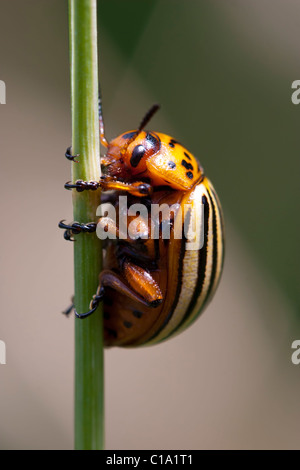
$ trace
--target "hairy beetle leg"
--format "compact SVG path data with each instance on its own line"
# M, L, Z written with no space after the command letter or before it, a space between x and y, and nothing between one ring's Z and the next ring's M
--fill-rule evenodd
M81 224L77 222L75 222L70 225L64 223L64 220L63 220L59 222L58 227L65 230L64 234L64 238L69 241L74 241L74 238L72 238L72 235L76 235L82 232L87 233L91 233L96 231L97 224L93 222L92 222L85 224Z
M71 151L72 149L71 145L70 147L68 147L65 153L65 156L67 159L76 163L79 163L79 161L75 159L80 156L78 155L80 154L72 155Z

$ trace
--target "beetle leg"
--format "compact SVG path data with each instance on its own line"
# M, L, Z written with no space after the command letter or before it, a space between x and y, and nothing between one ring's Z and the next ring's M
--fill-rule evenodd
M58 223L59 228L65 229L64 236L65 239L69 241L74 241L74 238L71 237L82 232L89 233L95 232L97 224L93 222L92 222L85 224L81 224L77 222L75 222L69 225L64 223L64 219Z
M112 179L104 176L101 180L101 186L103 190L116 190L128 192L132 195L140 197L149 196L152 192L152 185L148 184L141 181L137 181L132 183L127 183Z
M90 304L90 311L83 313L79 313L74 309L76 317L82 319L87 317L91 315L97 308L104 295L105 287L109 287L126 296L135 301L137 301L149 306L149 304L133 290L125 284L121 277L112 271L110 270L103 270L99 276L100 282L96 293L93 297Z
M109 217L102 216L99 219L97 226L98 228L100 227L104 232L108 234L106 238L118 239L123 240L129 243L138 243L142 240L145 241L141 238L137 238L130 233L132 232L121 229L113 219ZM145 234L148 236L148 223L143 220L139 220L135 227L137 232L141 236ZM102 237L99 233L98 237L102 239ZM130 223L134 224L135 220Z
M65 229L64 238L69 241L74 241L73 235L76 235L82 232L87 233L91 233L96 231L98 224L102 227L105 232L106 232L114 238L119 239L125 240L129 242L136 242L136 240L127 236L127 234L119 229L114 220L108 217L100 217L97 224L92 222L86 224L82 224L75 222L71 224L65 224L63 220L59 222L58 226L62 229Z
M103 270L100 275L100 282L96 294L94 295L90 304L90 311L83 313L79 313L74 309L76 318L83 319L91 315L97 308L104 295L105 287L109 287L133 300L141 303L149 307L155 308L160 305L163 299L162 293L158 285L151 275L147 271L131 262L126 260L123 264L122 270L129 285L126 285L120 276L111 270Z
M90 181L76 180L75 183L69 182L65 184L65 189L75 189L79 192L86 190L96 190L102 188L104 191L109 190L116 190L128 192L133 195L140 197L148 196L152 193L152 188L149 184L139 181L131 183L127 183L116 180L109 177L104 176L98 181Z
M81 192L85 190L96 190L100 188L101 187L101 183L96 181L85 181L78 179L80 180L76 180L75 183L70 182L70 181L65 184L64 187L69 190L71 189L75 189L79 192Z
M136 292L146 301L147 305L152 307L156 307L162 303L163 299L163 295L159 286L155 280L149 272L141 267L126 259L123 263L122 270L126 279L128 283L131 287Z
M78 318L82 319L86 318L92 314L98 307L100 302L102 301L104 293L104 289L102 285L100 283L96 293L93 297L90 303L90 310L84 313L79 314L76 310L75 306L74 308L75 316Z
M65 314L63 315L69 316L72 311L74 308L74 303L73 303L61 313Z
M127 234L120 230L116 223L112 218L108 217L100 217L100 218L97 225L101 226L104 232L108 234L108 238L110 238L109 235L113 238L116 239L120 239L127 240Z
M65 153L65 157L69 160L77 163L80 161L76 160L76 159L79 155L80 154L72 155L71 151L72 147L70 147L72 146L68 147Z

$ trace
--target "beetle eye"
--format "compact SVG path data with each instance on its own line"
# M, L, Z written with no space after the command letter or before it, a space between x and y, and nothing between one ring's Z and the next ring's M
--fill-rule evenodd
M131 166L135 168L139 163L141 159L142 159L144 155L146 150L144 146L142 145L137 145L133 150L130 160L130 162Z

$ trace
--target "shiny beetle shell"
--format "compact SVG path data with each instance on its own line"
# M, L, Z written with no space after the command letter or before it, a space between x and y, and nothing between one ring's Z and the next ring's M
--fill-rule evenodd
M165 340L181 332L193 323L212 298L218 285L222 270L224 253L224 233L222 212L219 200L213 186L194 156L172 137L161 133L142 131L129 131L112 140L107 146L107 151L102 161L104 174L116 181L130 184L140 181L150 185L153 192L143 197L129 194L128 205L138 202L144 203L148 207L155 204L177 207L169 221L170 227L170 237L166 240L160 231L158 240L152 238L133 240L125 239L107 240L104 261L104 270L100 277L100 284L104 285L104 329L106 346L132 346L151 345ZM198 228L202 235L202 245L196 249L187 249L189 242L189 226L188 213L183 217L185 205L199 211L201 206L201 222ZM118 213L118 198L123 192L118 190L110 197ZM148 217L140 223L150 227L152 222L150 211ZM183 233L180 240L173 235L178 231ZM128 224L133 220L129 217Z

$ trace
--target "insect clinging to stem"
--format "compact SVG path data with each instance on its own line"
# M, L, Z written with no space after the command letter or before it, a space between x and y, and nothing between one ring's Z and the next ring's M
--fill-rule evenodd
M116 209L116 219L104 215L97 223L93 222L85 224L59 224L65 231L65 239L80 236L81 232L94 232L98 228L107 233L103 263L104 269L99 275L99 287L91 302L89 311L84 313L74 312L78 318L86 318L94 312L101 301L103 301L105 345L131 347L156 344L180 333L193 323L212 298L217 288L222 271L224 254L224 231L222 209L215 189L195 157L175 139L163 133L144 130L147 125L160 106L155 105L148 111L138 128L123 133L109 142L105 135L101 99L99 99L100 141L107 151L101 161L103 174L100 181L78 181L66 183L65 188L80 191L102 188L102 196ZM129 209L136 204L142 204L147 210L134 217ZM72 155L70 147L65 154L68 159L78 164L78 155ZM124 212L120 212L124 194L128 195ZM133 226L140 236L131 237L129 233ZM151 211L153 207L162 209L155 213ZM106 196L108 190L114 191Z

